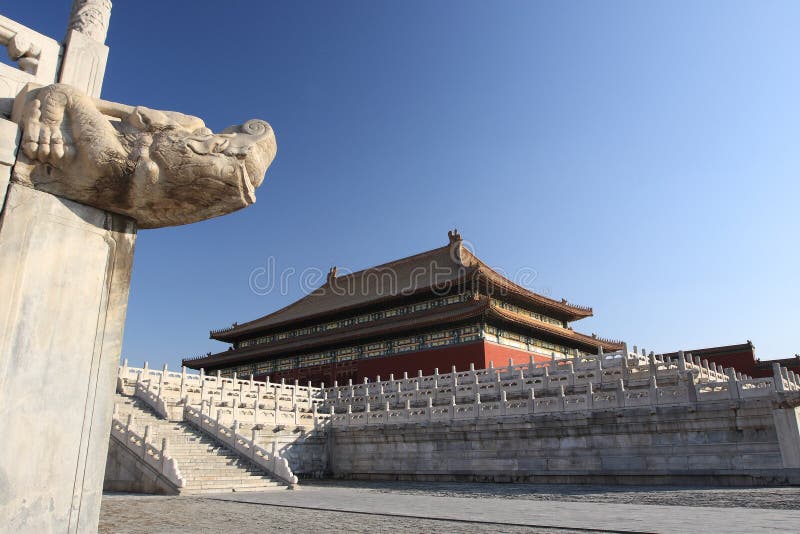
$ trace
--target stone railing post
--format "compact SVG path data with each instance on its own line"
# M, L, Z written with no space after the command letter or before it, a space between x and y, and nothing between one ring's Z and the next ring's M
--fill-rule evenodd
M628 353L627 344L624 344L623 355L621 362L621 366L622 376L626 378L629 376L630 372L628 358Z
M428 421L432 421L433 417L433 401L432 397L429 396L427 400L427 409L426 409Z
M163 471L165 462L165 458L167 454L168 442L167 437L163 437L165 438L162 438L160 455L160 459L161 469L163 473Z
M149 440L150 432L150 425L145 425L145 426L142 439L142 456L146 458L147 452L147 444Z
M701 368L700 375L701 377L705 377L710 380L710 375L711 377L708 360L703 359L701 362Z
M677 361L678 359L677 364L680 371L686 371L686 364L684 350L683 352L682 350L678 352Z
M616 393L618 407L625 407L625 390L624 381L621 377L618 381L618 385Z
M696 403L699 399L698 391L695 382L695 377L693 373L688 373L686 382L688 395L690 402Z
M658 388L657 379L655 374L651 374L649 382L649 400L651 405L654 405L658 404Z
M480 393L476 392L475 395L474 408L475 412L475 416L476 418L480 418L481 408L481 404Z
M186 366L182 366L181 372L180 393L180 398L184 399L185 395L187 370Z
M558 394L559 410L564 412L566 404L565 399L565 389L563 385L560 385L558 390Z
M726 373L728 377L728 387L730 398L734 400L740 398L740 392L735 369L731 367L726 369Z
M587 383L586 400L585 404L588 410L593 409L594 395L592 382Z
M507 394L505 390L501 390L500 400L501 410L501 415L503 416L507 415ZM511 368L511 365L509 365L509 368Z
M532 415L535 411L535 393L534 388L529 389L528 404L528 412Z
M775 385L775 390L781 392L785 391L782 373L780 364L776 362L772 364L774 385Z

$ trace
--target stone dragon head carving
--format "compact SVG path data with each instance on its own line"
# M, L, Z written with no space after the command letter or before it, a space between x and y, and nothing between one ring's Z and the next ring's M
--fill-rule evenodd
M255 189L262 183L266 171L276 155L276 140L270 124L260 120L251 120L242 125L229 127L219 133L212 133L199 118L172 112L126 106L91 98L69 85L56 84L29 91L25 96L19 122L22 129L21 154L14 171L14 180L47 192L135 219L140 229L186 224L225 214L245 207L255 202Z

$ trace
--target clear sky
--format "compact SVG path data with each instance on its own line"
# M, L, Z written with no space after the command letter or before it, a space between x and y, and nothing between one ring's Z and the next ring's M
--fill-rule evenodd
M456 226L484 261L513 275L521 269L537 274L526 283L537 292L594 307L595 317L576 323L575 328L661 351L736 343L752 339L762 360L800 353L800 216L800 3L789 1L603 1L402 1L241 1L213 2L116 0L112 14L109 61L102 98L199 115L214 130L252 118L268 119L277 133L278 155L258 193L258 202L242 212L184 227L139 232L123 352L132 362L177 365L182 357L226 349L226 345L208 339L208 330L259 317L302 296L304 284L297 277L307 269L359 269L446 244L448 229ZM64 34L70 1L3 2L0 13L58 39ZM286 291L252 291L249 280L253 272L272 263L278 271L295 269Z

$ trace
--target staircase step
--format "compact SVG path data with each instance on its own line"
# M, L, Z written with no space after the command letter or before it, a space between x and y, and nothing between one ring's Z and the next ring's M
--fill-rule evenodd
M159 443L162 438L166 438L168 443L168 453L177 463L182 475L186 480L186 486L180 490L182 494L212 493L224 493L242 491L265 491L285 488L285 484L272 477L211 438L202 434L187 423L172 422L162 419L143 402L133 397L127 397L117 394L117 409L123 421L129 413L133 415L133 424L138 429L148 425L150 439L155 443Z

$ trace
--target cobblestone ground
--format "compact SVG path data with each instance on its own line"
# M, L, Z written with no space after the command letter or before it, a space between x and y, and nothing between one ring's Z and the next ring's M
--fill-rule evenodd
M389 532L463 533L474 532L518 533L581 532L576 530L530 528L484 522L442 520L389 516L379 509L366 513L306 509L279 505L264 505L225 501L209 496L164 497L120 494L106 494L103 499L99 532L103 534L163 533L167 534L229 531L240 532L311 532L315 531L364 533ZM655 505L725 508L738 507L785 510L797 510L800 502L800 488L700 488L509 484L482 484L337 481L308 481L302 485L352 489L355 494L364 493L400 494L436 497L466 497L486 499Z
M441 483L342 481L307 481L305 485L349 487L381 492L451 497L466 497L516 499L543 501L595 502L604 503L708 507L735 507L797 510L800 506L800 487L720 488L681 487L667 486L616 486L570 485Z
M380 515L300 509L286 507L264 506L220 501L202 497L159 497L128 495L104 495L99 528L99 534L184 534L228 532L249 533L300 532L322 532L377 533L421 532L436 534L462 534L484 532L515 534L520 533L576 533L584 531L539 529L494 524L391 517Z

